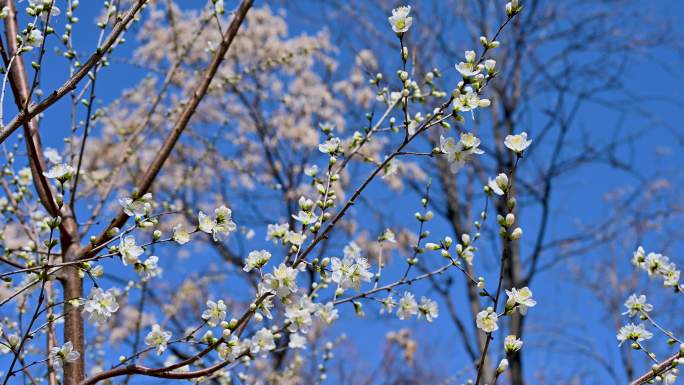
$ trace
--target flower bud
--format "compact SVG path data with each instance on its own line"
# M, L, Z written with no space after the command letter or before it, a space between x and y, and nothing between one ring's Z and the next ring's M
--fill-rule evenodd
M365 315L364 311L363 310L361 302L355 301L353 303L356 315L360 317L364 317Z
M517 200L513 197L512 197L508 200L507 204L507 208L508 206L509 211L513 211L513 210L517 204Z
M446 248L448 248L452 245L453 241L449 236L446 236L444 240L444 244Z
M492 75L495 71L496 61L492 59L487 59L489 60L485 60L484 65L485 69L486 69L488 74Z
M505 218L505 222L506 226L512 226L515 222L515 215L511 213L508 213Z
M119 228L117 227L112 227L112 228L108 230L107 235L111 237L115 236L119 232Z
M470 50L465 52L465 56L466 60L468 63L472 63L474 62L476 58L476 54L474 51Z
M504 358L504 359L501 360L497 368L497 373L502 373L507 369L509 364L508 360Z
M509 180L506 174L505 173L501 173L496 176L495 181L498 187L505 191L508 189L509 184Z

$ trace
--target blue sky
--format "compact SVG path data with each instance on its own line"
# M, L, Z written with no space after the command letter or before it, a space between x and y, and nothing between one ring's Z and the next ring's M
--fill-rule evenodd
M657 172L671 182L673 195L682 184L681 166L684 162L684 92L684 73L681 69L684 62L680 43L684 38L684 2L675 0L640 2L644 13L672 24L671 45L654 47L650 52L648 61L638 57L627 62L622 81L630 94L643 99L643 111L626 113L596 104L586 104L573 125L588 133L599 144L613 136L618 129L630 131L645 130L637 146L622 150L639 172L647 177ZM567 376L579 370L591 371L590 383L606 383L611 380L588 357L572 353L572 337L547 337L552 331L591 340L595 343L591 348L604 356L617 358L618 350L614 335L615 330L603 307L583 288L574 281L571 271L575 268L592 270L595 262L602 260L613 251L600 248L568 261L561 262L540 276L532 287L540 305L531 311L528 333L526 375L534 384L537 368L551 368ZM450 375L456 375L469 366L459 345L456 332L445 314L431 325L421 322L402 323L397 320L378 319L372 307L365 308L369 322L357 320L348 306L344 311L343 321L335 328L335 332L349 334L352 345L371 369L382 354L382 341L387 330L410 326L420 338L420 345L432 353L429 361L439 370ZM565 234L579 223L594 223L614 213L605 203L604 195L620 187L642 188L641 181L607 166L593 165L581 169L564 180L557 190L551 224L551 233ZM134 47L134 34L130 33L126 44L111 57L112 66L103 70L103 75L98 80L98 102L104 105L118 96L125 87L134 86L145 72L125 62ZM100 2L82 1L79 11L82 22L76 28L77 44L84 53L95 47L98 35L90 22L99 12ZM66 97L42 123L45 144L61 148L61 140L67 133L68 102ZM412 224L413 213L420 209L417 197L407 192L402 196L383 200L399 223ZM47 92L62 83L65 73L64 61L49 54L49 76L45 76L41 88ZM289 17L292 34L314 30L321 27L298 21L298 17ZM667 250L676 263L684 264L682 241L674 241ZM642 240L647 250L659 250L661 239L655 234ZM168 280L180 279L183 270L166 265ZM445 224L438 221L430 225L434 235L448 231ZM626 274L632 273L627 263L631 254L625 254L621 270ZM317 12L316 2L302 2L304 9ZM532 231L538 224L523 218L524 228ZM530 114L530 132L537 130L538 120ZM429 293L426 285L417 285L415 291ZM364 41L353 41L353 45L359 49L364 48ZM549 149L540 148L535 156L543 156ZM345 52L340 52L340 61L350 60ZM418 9L425 3L416 1L411 4ZM549 339L557 342L550 346L545 343ZM345 25L329 25L332 30ZM560 343L565 338L567 345Z

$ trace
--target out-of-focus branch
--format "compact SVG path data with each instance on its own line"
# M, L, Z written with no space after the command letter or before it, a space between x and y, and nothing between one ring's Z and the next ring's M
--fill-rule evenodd
M253 4L253 0L244 0L238 8L230 25L223 35L222 40L200 82L192 94L191 98L186 104L179 117L155 158L146 171L136 184L135 188L140 195L147 192L156 178L197 108L199 104L208 91L209 87L225 57L226 53L231 45L248 11ZM109 231L114 227L121 227L129 217L121 210L118 215L98 238L96 242L92 243L81 257L87 257L93 245L98 245L110 239Z

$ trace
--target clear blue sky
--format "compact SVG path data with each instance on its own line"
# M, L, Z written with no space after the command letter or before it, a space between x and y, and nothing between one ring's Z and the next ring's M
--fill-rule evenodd
M636 168L644 175L652 175L655 169L667 174L675 194L682 184L681 166L684 162L684 92L684 56L670 47L656 47L651 54L653 61L634 60L627 62L623 81L629 92L644 99L643 108L652 115L648 117L633 113L627 114L595 104L585 106L575 124L585 130L596 134L594 138L609 138L620 124L627 130L648 130L637 147L630 149ZM591 348L605 357L618 360L614 326L601 306L571 278L571 270L575 267L592 270L594 261L600 260L612 251L601 248L558 265L543 274L532 286L540 305L531 312L528 333L526 372L531 384L537 383L534 376L537 368L551 368L567 375L580 370L591 372L591 383L609 383L609 378L589 357L573 353L574 343L568 339L566 346L560 343L563 339L549 334L562 333L593 341ZM352 344L371 367L383 353L381 343L387 330L409 326L420 336L419 342L434 354L429 358L434 365L450 375L457 375L469 365L458 345L457 333L445 315L431 325L421 322L403 323L397 320L358 321L348 307L342 312L347 314L335 329L341 333L348 333ZM633 177L606 166L584 167L565 180L558 191L551 226L551 232L567 233L568 227L599 221L611 213L604 203L604 194L623 186L642 187ZM144 73L138 68L121 62L135 45L132 32L128 43L111 58L112 65L98 80L98 99L103 105L116 98L125 87L134 85ZM673 21L672 40L677 44L684 40L684 2L676 0L642 1L645 13ZM99 11L100 1L81 1L80 16L82 22L77 26L76 43L85 52L96 45L97 35L89 22ZM42 127L46 144L57 148L68 130L66 99L44 121ZM405 223L410 223L413 213L419 209L417 198L410 196L388 202L387 210L405 211ZM667 245L672 257L679 265L684 264L682 241ZM61 83L62 76L46 76L41 88L47 92ZM312 29L311 25L298 25L298 19L292 16L289 20L293 33ZM646 249L660 249L659 237L647 237L644 241ZM182 272L166 264L167 279L179 279ZM49 73L64 74L62 60L48 59L55 62ZM448 230L437 223L431 230L436 235ZM372 307L367 307L367 320L376 320L376 315ZM625 254L622 271L629 272L628 263L630 255ZM317 5L313 1L305 6L315 11ZM354 43L357 49L364 49L364 41ZM416 1L411 4L417 9L425 3ZM660 62L668 63L669 72L662 68ZM342 62L349 59L343 51L340 57ZM532 230L536 224L522 222ZM344 25L329 25L332 30ZM545 343L549 340L555 341L551 347ZM419 285L416 291L427 290ZM257 7L265 3L257 0Z

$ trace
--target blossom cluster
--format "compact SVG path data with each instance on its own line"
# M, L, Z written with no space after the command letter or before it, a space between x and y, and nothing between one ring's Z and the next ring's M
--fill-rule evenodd
M494 293L482 278L474 279L466 270L476 270L480 222L473 232L428 243L430 221L435 217L429 206L429 190L421 201L422 211L415 214L418 230L415 238L386 228L371 243L361 236L351 239L357 224L345 221L349 211L377 175L390 184L413 166L399 160L408 155L440 157L454 174L485 153L475 130L449 133L452 124L464 124L463 113L475 119L475 112L492 104L484 95L487 85L499 75L497 62L485 54L500 42L484 38L482 55L468 49L453 73L460 79L450 92L437 84L442 72L435 68L418 79L407 66L411 65L407 35L414 23L410 5L393 9L388 23L399 39L401 66L392 82L379 72L369 78L370 98L358 81L335 85L381 105L384 113L367 113L368 127L360 128L348 137L336 115L344 103L327 96L315 104L306 95L312 85L321 82L312 69L312 56L326 63L326 54L312 54L324 37L293 43L296 53L281 56L278 49L263 49L276 58L246 58L247 65L229 54L215 81L206 82L208 101L194 105L203 114L207 104L231 105L215 95L225 91L231 100L244 99L244 92L277 95L283 106L273 108L273 122L226 107L238 116L240 136L233 144L252 149L251 137L257 135L267 153L281 136L272 141L264 127L275 122L287 127L280 130L305 160L283 177L286 160L260 155L202 168L207 178L176 177L188 172L177 159L154 182L138 183L135 172L165 151L150 151L159 143L148 143L137 135L149 126L166 136L165 122L190 102L183 101L163 114L153 111L141 122L90 108L96 97L81 101L89 116L83 124L84 138L68 140L66 153L50 149L36 155L50 167L35 174L29 166L12 175L20 192L0 203L3 209L34 197L27 187L35 182L37 193L54 194L54 202L44 205L53 215L35 215L36 231L29 244L11 256L26 279L15 290L26 297L40 289L36 319L44 313L49 342L45 362L52 368L62 368L86 357L84 341L67 341L59 347L54 342L54 324L72 312L86 319L97 332L97 344L108 338L100 331L126 324L119 336L137 332L147 347L120 358L120 365L147 357L148 352L184 351L193 344L203 352L186 361L203 368L213 368L204 361L212 351L223 361L258 365L279 349L315 350L314 340L340 317L346 303L362 318L365 304L400 320L423 319L430 324L439 317L439 301L419 293L413 283L457 270L482 296L482 308L474 323L487 339L499 328L498 320L516 313L523 315L537 304L529 287L503 288L501 279ZM243 226L250 209L225 196L202 194L199 212L180 191L193 182L202 193L223 166L248 169L233 183L260 184L282 195L288 212L285 218L269 218L265 230L266 246L248 244L259 230ZM251 286L241 294L229 297L217 289L201 287L213 277L183 276L187 284L160 306L159 315L144 310L145 300L157 301L157 288L167 288L162 272L177 261L169 256L171 248L180 249L178 255L193 253L192 265L205 250L214 250L235 265L219 274L240 274ZM508 209L495 223L504 242L515 242L522 237L511 194L515 170L505 170L487 183L484 199L502 199ZM194 78L197 68L225 45L221 28L207 32L207 48L198 49L191 34L158 37L173 40L178 56L188 60L185 77ZM54 276L63 281L74 279L87 290L75 298L64 298L64 315L55 308ZM495 145L508 148L511 159L521 159L532 143L525 132L511 134ZM27 13L46 25L61 12L51 0L30 0ZM68 25L61 39L73 70L81 66L70 37L77 1L70 1L66 13ZM263 41L268 42L287 33L277 19L268 24L265 10L249 21L262 26ZM16 38L24 51L43 46L46 37L33 23ZM102 29L125 30L118 23L127 16L107 1L98 25ZM104 288L105 268L110 258L127 277L121 287ZM209 15L192 22L222 23L226 5L218 0L208 7ZM289 91L265 74L279 64L287 75L297 78ZM17 332L4 337L10 344L0 344L0 352L7 353L33 338L30 330L22 338ZM102 151L84 151L89 124L98 124L105 119L102 137L88 139ZM344 191L356 180L349 164L372 169L351 195ZM524 342L512 334L504 338L504 350L509 357L520 350ZM426 250L439 252L447 265L435 269L421 256ZM112 222L99 221L109 208L108 196L121 191ZM401 252L406 253L404 273L390 279L397 269L384 269ZM653 266L645 259L650 274L674 275L663 258ZM165 63L166 54L143 48L135 56ZM217 155L213 148L198 154L180 147L178 158L198 156L203 160ZM638 297L629 306L630 314L646 314L650 308ZM635 326L621 334L637 342L646 339L647 333ZM78 216L81 195L87 195L91 221ZM522 9L516 1L505 6L509 20ZM191 369L178 364L174 369L156 369L156 373L173 374ZM172 71L166 84L187 91ZM412 151L420 145L419 137L431 140L426 152ZM148 16L152 24L161 19L156 3ZM117 175L110 184L101 172L112 167ZM194 327L176 328L179 318L194 321ZM100 65L87 72L93 89ZM509 362L504 358L495 369L497 376L505 371ZM139 147L142 155L129 151L121 152L122 146ZM132 306L133 292L139 292L140 309ZM437 105L430 110L414 110L434 101ZM331 347L325 344L325 360L332 359ZM169 6L171 20L179 10ZM148 174L158 175L157 162ZM128 98L148 99L146 93ZM264 207L254 208L256 217ZM210 375L228 375L223 370ZM488 355L485 348L480 366Z

